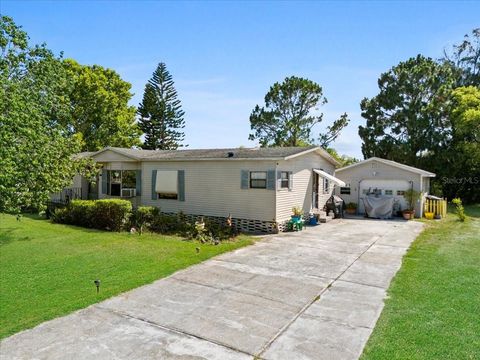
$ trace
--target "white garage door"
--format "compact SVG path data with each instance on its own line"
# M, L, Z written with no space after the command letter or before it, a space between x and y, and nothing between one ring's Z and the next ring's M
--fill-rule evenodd
M405 191L411 187L410 183L405 180L398 180L376 179L367 179L361 181L360 186L360 192L359 211L360 215L364 213L364 206L362 198L369 192L377 191L383 196L393 197L399 205L401 210L407 208L407 203L403 195Z

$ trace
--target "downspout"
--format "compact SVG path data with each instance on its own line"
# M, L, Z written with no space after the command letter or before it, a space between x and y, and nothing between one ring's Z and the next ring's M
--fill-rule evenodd
M357 215L361 215L359 214L360 202L360 185L363 180L363 179L358 182L357 191Z
M277 190L278 182L277 176L278 174L278 162L275 162L275 178L274 197L274 218L273 220L276 224L276 229L277 233L279 231L278 226L277 220L278 216L277 202L278 188Z
M424 187L423 180L424 182L423 175L420 175L420 208L419 215L421 219L423 216L424 198L424 194L423 189Z

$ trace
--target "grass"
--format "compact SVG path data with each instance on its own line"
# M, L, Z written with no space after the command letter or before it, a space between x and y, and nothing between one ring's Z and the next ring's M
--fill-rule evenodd
M219 254L253 243L252 237L240 236L234 241L224 242L219 245L203 245L197 242L185 241L178 237L153 234L133 235L126 233L113 233L55 224L37 217L23 217L19 222L12 216L0 213L0 338L8 336L18 331L32 327L44 321L63 315L139 286L169 275L178 270L200 262ZM97 295L93 280L101 279L100 291ZM196 247L200 248L199 254L196 253Z
M388 290L389 297L386 301L385 307L361 358L362 360L385 359L480 359L480 205L465 207L468 217L466 223L459 222L454 214L449 214L446 219L439 222L427 221L427 228L415 241L404 259L402 267Z

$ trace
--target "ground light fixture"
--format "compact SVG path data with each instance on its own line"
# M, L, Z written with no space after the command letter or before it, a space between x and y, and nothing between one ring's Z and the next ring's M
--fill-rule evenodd
M95 282L94 283L96 287L97 293L97 294L99 293L100 281L101 280L97 279L93 281Z

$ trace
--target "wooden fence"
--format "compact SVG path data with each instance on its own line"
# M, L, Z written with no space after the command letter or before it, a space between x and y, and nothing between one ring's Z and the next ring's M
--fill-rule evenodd
M445 199L431 199L427 198L425 199L424 208L424 213L429 212L433 212L435 216L436 215L440 215L442 218L446 217L447 211L447 200Z

